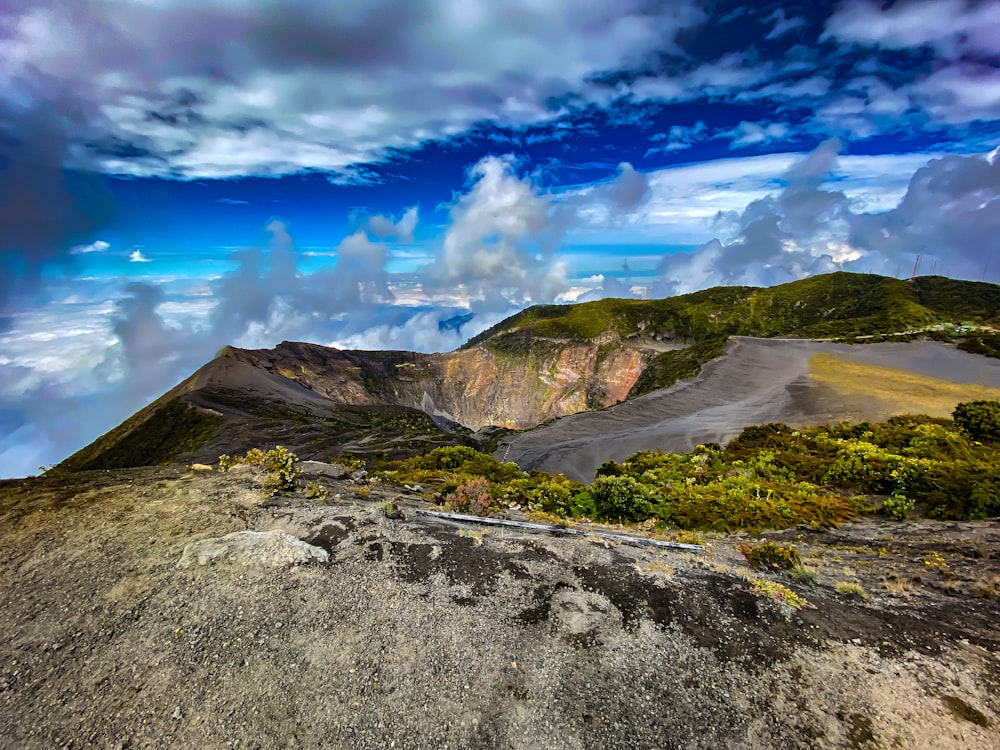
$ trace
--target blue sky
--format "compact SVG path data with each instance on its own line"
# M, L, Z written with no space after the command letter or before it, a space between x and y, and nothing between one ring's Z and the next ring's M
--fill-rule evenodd
M572 0L330 3L223 0L12 0L0 21L0 402L0 475L19 475L61 459L188 375L223 345L271 346L286 338L352 347L445 350L527 304L620 296L661 296L722 284L772 284L837 269L906 275L920 254L923 271L1000 281L1000 5L962 0L737 3L696 0ZM476 314L461 332L438 330L437 321L468 310Z

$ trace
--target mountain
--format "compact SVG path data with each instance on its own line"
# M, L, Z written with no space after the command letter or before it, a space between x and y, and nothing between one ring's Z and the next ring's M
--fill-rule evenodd
M925 276L911 282L873 275L834 273L770 288L720 287L662 300L609 299L582 304L533 306L509 318L450 353L426 354L398 351L346 351L305 343L284 342L271 350L223 349L217 357L162 397L59 465L58 471L116 468L163 463L182 455L191 460L207 460L260 445L284 444L304 458L327 459L345 454L365 458L399 458L442 445L484 443L494 427L525 429L571 414L603 409L695 376L705 363L723 354L729 336L816 338L847 338L910 331L945 322L1000 325L1000 286Z

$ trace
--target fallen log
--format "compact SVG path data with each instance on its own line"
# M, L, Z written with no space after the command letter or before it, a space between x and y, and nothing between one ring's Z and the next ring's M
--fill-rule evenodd
M691 552L701 552L705 549L700 545L666 541L580 529L559 525L550 525L460 514L423 510L415 510L416 514L452 521L492 526L509 527L534 532L542 532L559 535L589 537L596 537L603 540L648 547L679 550Z

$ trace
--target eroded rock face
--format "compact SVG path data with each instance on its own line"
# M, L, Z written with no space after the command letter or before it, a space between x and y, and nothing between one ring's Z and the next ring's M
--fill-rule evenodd
M178 568L224 563L248 566L281 567L317 562L327 562L330 555L321 548L308 544L281 530L263 531L249 531L234 532L221 537L203 539L186 544Z
M505 353L480 345L447 353L426 355L407 352L348 352L309 344L284 343L271 350L227 349L224 355L292 381L333 402L355 404L386 404L416 408L461 424L473 430L492 425L526 429L556 417L609 406L624 400L649 361L650 351L625 344L615 336L607 334L584 344L551 339L539 341L523 352Z

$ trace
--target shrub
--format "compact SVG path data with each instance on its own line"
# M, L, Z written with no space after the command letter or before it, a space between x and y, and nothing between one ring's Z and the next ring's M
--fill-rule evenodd
M493 500L488 482L480 477L475 477L458 486L448 498L448 504L457 511L470 514L484 516L488 513Z
M803 609L808 603L805 599L797 594L787 587L782 584L764 579L755 579L751 586L751 592L755 595L769 598L776 601L786 604L797 610Z
M294 489L300 471L297 465L299 457L282 446L278 446L273 449L265 452L257 448L250 449L243 457L232 457L225 454L219 457L220 472L225 472L237 465L244 464L258 467L264 469L267 473L264 486L275 494L288 492Z
M650 516L650 503L647 489L634 478L630 476L603 476L597 478L588 491L593 501L595 516L603 520L639 522Z
M914 507L915 501L903 495L893 494L888 497L883 503L882 508L883 513L897 520L901 521L905 520L908 514Z
M676 542L683 544L695 544L700 546L704 545L703 537L699 534L691 531L681 530L676 534Z
M957 405L952 415L955 424L974 440L984 443L1000 443L1000 401L981 401L964 402Z
M595 475L596 477L609 476L620 476L622 473L622 467L613 460L608 460L601 464L596 470Z
M738 548L752 567L756 569L764 567L775 569L792 569L801 566L801 558L797 550L792 546L782 546L769 540L757 545L742 544Z
M656 504L655 511L662 520L680 528L730 532L741 529L756 530L765 528L780 529L802 524L818 527L832 525L853 518L856 513L846 498L826 491L809 483L799 482L794 484L756 480L741 476L734 476L702 485L694 483L678 483L658 490L662 500Z
M315 481L308 483L304 489L304 493L307 498L319 500L321 501L326 499L329 493L327 489Z

